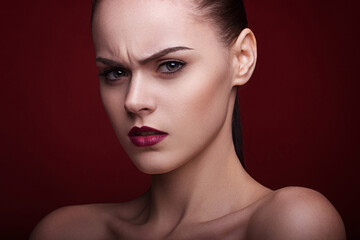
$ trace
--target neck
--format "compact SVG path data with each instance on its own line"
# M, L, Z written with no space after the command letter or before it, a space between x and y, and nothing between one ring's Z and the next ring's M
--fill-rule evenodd
M152 181L151 188L146 197L147 205L146 210L143 216L151 226L170 229L173 229L180 225L210 221L240 210L256 200L269 190L262 186L250 177L243 168L236 154L232 140L231 133L232 132L231 125L233 104L228 108L228 113L223 127L218 134L207 146L201 153L189 160L185 164L170 172L164 174L152 175ZM235 100L236 91L233 95L233 100Z
M186 164L169 173L152 176L152 184L149 192L148 211L148 220L160 225L171 225L175 226L181 223L198 222L209 221L223 216L240 209L245 206L248 199L248 194L243 194L246 190L244 185L248 185L252 180L242 167L236 155L231 136L227 141L223 138L219 137L197 157L188 161Z

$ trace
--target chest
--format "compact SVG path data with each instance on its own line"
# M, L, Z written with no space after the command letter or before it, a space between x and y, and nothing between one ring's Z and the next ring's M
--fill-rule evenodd
M215 220L209 222L176 226L175 228L170 228L166 226L154 226L148 223L137 225L124 222L115 224L112 224L110 231L114 233L114 239L177 239L181 240L192 239L218 239L233 240L246 239L247 228L249 220L246 216L238 216L234 215Z

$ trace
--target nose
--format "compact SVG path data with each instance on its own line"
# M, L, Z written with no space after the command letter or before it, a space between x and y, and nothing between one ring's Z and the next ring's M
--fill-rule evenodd
M143 79L139 76L133 76L129 84L124 106L125 109L130 116L138 116L142 117L155 111L156 107L153 94L154 91L151 91L150 88L149 83Z

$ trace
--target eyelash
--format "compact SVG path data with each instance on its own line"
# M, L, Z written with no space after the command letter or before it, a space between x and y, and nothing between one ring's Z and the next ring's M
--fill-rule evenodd
M105 78L106 81L112 82L117 80L122 77L127 77L129 74L121 68L119 67L116 67L112 68L108 68L103 71L104 72L99 73L99 77L104 78ZM112 78L108 76L111 74L115 74L119 75L119 76Z
M158 67L157 71L163 74L170 75L170 74L174 74L182 70L182 69L186 64L185 62L177 60L167 60L169 61L162 62ZM114 68L109 68L104 70L104 71L99 73L99 77L103 78L107 81L112 82L117 80L122 77L126 77L130 75L127 71L122 68L118 67L112 67ZM172 70L168 68L170 64L175 64L175 70ZM163 71L159 70L163 67L166 67L168 71ZM108 77L111 75L109 74L115 74L119 76L112 77Z
M173 74L177 73L177 72L182 70L182 69L186 64L185 62L177 60L168 60L170 61L166 61L160 64L158 68L158 71L164 74ZM176 64L177 66L178 67L174 70L170 70L167 68L169 71L167 72L163 72L159 70L161 67L165 66L169 66L171 64Z

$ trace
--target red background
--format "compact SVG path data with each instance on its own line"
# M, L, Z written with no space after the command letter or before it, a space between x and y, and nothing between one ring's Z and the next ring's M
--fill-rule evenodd
M26 1L2 2L0 18L1 28L1 63L0 174L0 239L26 239L34 225L48 212L64 205L100 202L112 202L128 200L142 193L149 186L149 178L134 169L119 145L99 99L97 73L90 31L90 1ZM333 203L343 217L347 229L349 240L359 238L359 162L360 158L359 103L359 42L358 9L354 1L314 0L293 1L277 0L246 0L250 26L257 36L259 57L256 71L250 83L239 91L244 133L245 158L248 171L263 184L274 189L290 185L306 186L320 191Z

